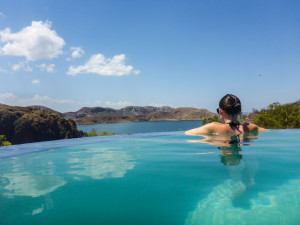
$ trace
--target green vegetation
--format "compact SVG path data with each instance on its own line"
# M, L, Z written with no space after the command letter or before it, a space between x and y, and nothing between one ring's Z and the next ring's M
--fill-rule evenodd
M205 116L202 121L202 125L204 125L208 123L215 122L219 122L220 123L219 117L217 116L213 116L215 117L209 117L205 118Z
M0 135L0 146L8 146L12 144L8 141L7 140L5 135Z
M262 109L261 111L255 112L257 113L253 122L259 126L270 129L296 128L300 128L300 101L294 103L290 104L280 105L280 103L276 102L272 104L271 103L267 109Z
M78 130L74 121L65 119L59 114L52 111L43 110L35 109L31 107L23 107L11 106L0 104L0 134L5 136L7 141L11 142L13 144L18 144L31 142L46 141L62 139L71 138L83 137L84 133Z
M97 134L97 128L92 128L92 131L88 133L88 137L101 136L108 136L115 135L115 134L114 132L110 133L106 132L108 131L103 131L99 134L98 132Z

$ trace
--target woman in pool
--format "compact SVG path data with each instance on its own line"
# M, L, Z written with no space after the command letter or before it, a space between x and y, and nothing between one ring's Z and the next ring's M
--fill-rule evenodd
M217 122L213 122L205 125L198 128L192 129L185 132L186 135L190 135L213 134L226 134L233 135L238 137L242 134L249 133L256 135L260 132L266 131L265 129L258 126L252 123L239 124L238 120L238 116L241 112L241 103L238 97L231 94L227 94L221 99L219 103L219 107L217 111L220 116L220 119L225 123L223 124Z
M249 156L241 163L242 156L241 151L242 151L241 146L247 145L245 143L257 138L256 137L259 132L263 132L267 130L252 123L239 124L238 120L238 116L241 112L241 103L238 97L231 94L226 94L220 101L217 111L224 124L213 122L200 127L184 132L188 135L200 136L204 138L200 140L190 140L187 142L196 142L205 143L211 145L219 146L218 148L222 151L221 156L221 161L227 168L232 180L232 188L228 194L232 200L238 198L251 186L255 185L255 181L254 177L257 166L256 160L249 160ZM244 144L241 144L242 141Z

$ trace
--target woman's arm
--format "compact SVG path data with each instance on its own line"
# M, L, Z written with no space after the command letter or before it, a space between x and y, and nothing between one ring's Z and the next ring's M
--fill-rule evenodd
M217 124L220 124L216 122L212 122L212 123L207 124L198 128L192 129L185 132L186 135L194 135L196 136L201 134L205 134L214 133L214 129Z
M266 132L267 130L263 128L256 125L256 124L251 123L249 124L250 126L250 132L255 132L259 133L262 132Z
M258 132L266 132L267 130L265 128L259 127L258 128Z

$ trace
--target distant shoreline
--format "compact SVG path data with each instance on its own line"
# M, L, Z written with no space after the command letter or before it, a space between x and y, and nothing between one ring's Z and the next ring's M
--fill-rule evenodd
M125 123L142 122L162 122L166 121L164 122L172 121L174 122L179 121L177 122L182 121L202 121L202 119L180 119L182 120L174 119L166 119L162 120L148 120L132 121L124 121L120 122L118 121L110 122L112 121L107 122L95 123L77 123L75 120L77 126L78 125L90 125L107 124L121 123Z
M77 125L99 124L110 123L125 123L132 122L155 121L174 121L197 120L201 120L204 118L216 116L216 114L209 111L205 109L199 109L187 107L183 108L170 109L166 111L156 111L148 113L142 112L142 110L133 115L101 115L94 113L87 112L83 113L79 112L72 116L77 116L77 118L73 117ZM142 109L144 108L139 108Z

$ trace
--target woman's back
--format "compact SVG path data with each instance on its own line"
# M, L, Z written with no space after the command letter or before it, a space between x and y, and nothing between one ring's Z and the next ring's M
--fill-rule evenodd
M191 135L210 134L229 134L238 135L242 133L256 133L265 131L265 129L261 128L256 125L252 123L241 124L236 126L234 129L228 124L222 124L217 122L213 122L208 124L201 127L190 130L185 132L186 135Z
M211 124L211 130L212 128L215 132L212 133L226 133L230 134L245 133L249 133L258 132L259 128L258 126L252 123L238 124L234 127L230 126L230 124L224 124L218 123L216 122L215 124Z
M225 123L223 124L217 122L213 122L205 125L201 127L190 130L185 132L186 135L191 135L212 134L230 134L238 136L243 133L251 133L255 134L266 131L264 128L261 128L256 125L252 123L239 124L238 119L238 115L241 114L241 103L238 97L231 94L227 94L220 100L219 104L219 108L217 108L217 112L220 116L221 121Z

